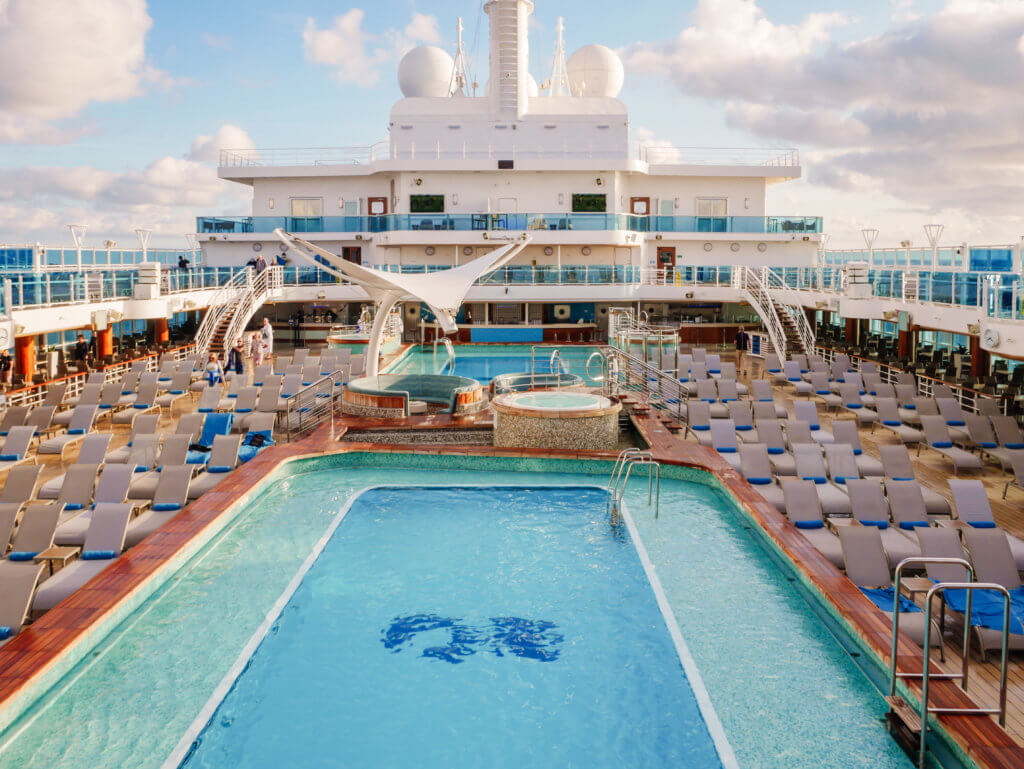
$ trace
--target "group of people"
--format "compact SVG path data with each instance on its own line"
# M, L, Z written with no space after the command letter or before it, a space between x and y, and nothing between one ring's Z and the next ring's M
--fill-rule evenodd
M229 350L225 368L221 363L218 353L212 351L205 369L205 377L211 387L223 383L226 371L233 371L236 376L244 375L246 356L251 356L254 366L260 365L271 358L273 353L273 329L269 318L264 318L262 327L251 335L248 348L243 337L236 340Z

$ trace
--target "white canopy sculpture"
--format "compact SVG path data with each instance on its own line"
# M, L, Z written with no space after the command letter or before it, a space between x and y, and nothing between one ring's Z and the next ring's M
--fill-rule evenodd
M277 228L274 233L288 249L312 265L362 287L374 303L375 313L368 343L366 362L366 376L374 376L378 374L379 354L387 317L396 304L407 296L425 303L435 315L445 334L457 331L456 316L471 287L480 278L507 263L519 253L531 239L526 233L519 239L458 267L427 273L394 273L367 268L349 261L312 243L296 237Z

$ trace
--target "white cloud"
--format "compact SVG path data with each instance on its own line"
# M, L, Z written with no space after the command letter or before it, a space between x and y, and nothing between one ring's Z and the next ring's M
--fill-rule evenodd
M1021 41L1024 34L1024 4L1018 0L951 0L933 16L915 16L912 3L893 2L899 18L888 31L842 44L834 39L830 30L844 19L834 14L812 14L793 25L777 24L769 20L754 0L699 0L690 25L669 42L636 44L623 51L629 71L666 76L683 92L723 104L728 125L770 142L795 142L812 149L803 156L808 181L791 185L805 191L805 202L819 206L824 188L870 197L878 216L886 216L881 200L902 201L900 207L923 217L943 213L966 226L973 216L989 217L993 233L1018 233L1024 222L1018 204L1024 192L1024 106L1019 97L1024 75ZM826 227L848 218L838 208Z
M142 169L114 172L87 166L0 168L0 227L17 232L27 240L66 241L65 224L69 221L81 221L90 225L90 233L97 237L128 238L136 225L154 228L154 243L181 244L183 233L194 231L196 214L224 215L246 214L252 193L242 186L219 179L216 170L217 149L226 143L235 148L253 145L247 133L238 126L223 125L214 134L196 137L189 152L182 157L168 156L158 158Z
M436 17L414 12L410 21L403 29L391 28L377 36L362 29L366 12L354 7L344 14L337 16L327 28L320 29L312 18L308 18L303 33L303 44L306 57L310 61L332 67L334 77L339 83L370 87L378 82L381 67L385 64L397 60L418 43L436 44L441 40Z
M46 121L71 117L91 103L127 100L140 95L148 85L167 85L170 77L146 63L145 38L152 24L144 0L89 0L85 2L67 2L63 0L1 0L0 5L0 130L0 140L51 142L67 140L66 132L48 125Z
M186 158L194 161L210 163L218 163L220 150L253 150L256 146L246 131L237 125L225 124L220 127L214 136L202 135L196 137Z

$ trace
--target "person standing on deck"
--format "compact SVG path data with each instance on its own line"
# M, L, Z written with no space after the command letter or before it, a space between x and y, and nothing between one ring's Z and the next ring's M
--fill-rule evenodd
M9 349L0 350L0 384L6 387L10 386L12 382L13 370L13 361Z
M251 337L250 344L250 352L253 359L253 367L260 366L263 362L263 344L262 337L260 332L254 332Z
M242 376L244 372L244 357L245 353L243 341L240 337L235 343L229 351L227 363L227 371L234 371L236 376Z
M273 354L273 329L269 318L265 317L263 325L260 332L263 348L263 355L265 359L270 359Z
M746 332L744 327L740 326L735 338L735 346L737 353L737 368L738 372L743 373L746 361L746 351L749 343L750 337Z

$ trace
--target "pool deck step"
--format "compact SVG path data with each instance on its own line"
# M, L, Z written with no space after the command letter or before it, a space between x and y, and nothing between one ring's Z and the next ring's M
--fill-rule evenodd
M921 730L921 722L919 712L900 696L894 695L885 698L890 707L890 711L889 716L898 720L901 725L908 731L913 734L920 734Z

